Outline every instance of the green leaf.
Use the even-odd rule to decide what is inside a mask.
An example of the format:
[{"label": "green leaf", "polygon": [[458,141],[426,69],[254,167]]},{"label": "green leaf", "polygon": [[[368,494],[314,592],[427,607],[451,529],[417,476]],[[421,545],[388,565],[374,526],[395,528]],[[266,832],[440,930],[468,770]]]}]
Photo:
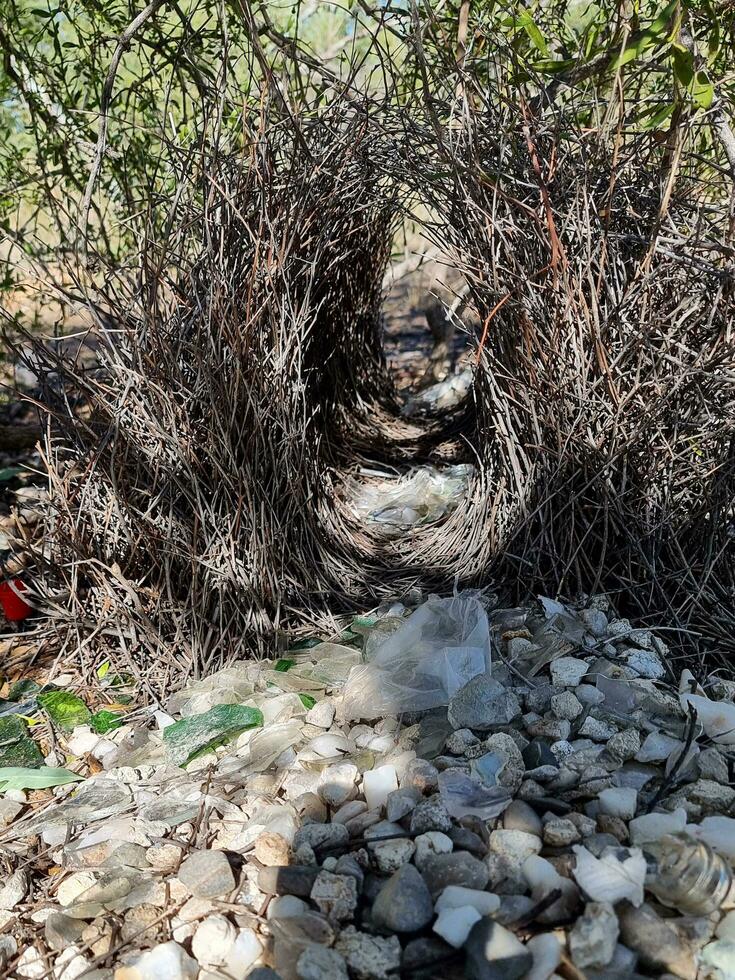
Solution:
[{"label": "green leaf", "polygon": [[96,671],[96,674],[99,680],[103,680],[109,671],[111,667],[110,661],[104,661]]},{"label": "green leaf", "polygon": [[43,758],[36,742],[29,736],[25,722],[17,715],[8,715],[0,717],[0,766],[10,767],[36,768],[43,765]]},{"label": "green leaf", "polygon": [[285,672],[291,668],[296,665],[296,661],[291,659],[279,659],[276,663],[274,667],[274,671]]},{"label": "green leaf", "polygon": [[63,731],[70,732],[77,726],[87,724],[92,716],[90,711],[84,702],[76,696],[66,691],[51,691],[37,695],[37,702],[48,714],[53,724]]},{"label": "green leaf", "polygon": [[120,714],[109,710],[100,710],[91,716],[90,721],[91,728],[98,734],[103,735],[121,726],[124,720]]},{"label": "green leaf", "polygon": [[194,755],[203,749],[211,747],[216,743],[220,744],[223,737],[231,738],[250,728],[263,725],[263,715],[259,709],[243,705],[217,705],[206,712],[183,719],[165,728],[163,732],[163,740],[169,760],[175,765],[184,766]]},{"label": "green leaf", "polygon": [[550,57],[550,52],[547,44],[540,30],[529,13],[525,11],[519,14],[517,21],[528,36],[534,45],[541,53],[545,57]]},{"label": "green leaf", "polygon": [[302,703],[307,710],[313,708],[316,703],[316,699],[307,694],[301,693],[300,692],[299,697]]},{"label": "green leaf", "polygon": [[25,471],[19,467],[6,467],[1,469],[0,470],[0,483],[6,483],[13,480]]},{"label": "green leaf", "polygon": [[673,0],[666,7],[662,9],[650,25],[646,28],[631,35],[624,50],[617,53],[613,58],[609,66],[609,70],[614,70],[636,59],[647,50],[660,44],[668,28],[669,22],[676,12],[678,7],[678,0]]},{"label": "green leaf", "polygon": [[693,101],[702,108],[709,108],[714,98],[714,86],[704,71],[698,71],[691,86],[691,93]]},{"label": "green leaf", "polygon": [[555,74],[563,72],[576,66],[577,62],[576,59],[565,59],[561,60],[549,59],[534,62],[531,67],[538,72],[546,74]]},{"label": "green leaf", "polygon": [[0,767],[0,791],[14,790],[43,789],[68,784],[74,782],[81,781],[83,777],[66,769],[45,767],[34,769],[22,767]]},{"label": "green leaf", "polygon": [[640,129],[645,130],[653,129],[658,127],[670,117],[674,109],[674,104],[670,103],[647,110],[639,117],[638,121]]},{"label": "green leaf", "polygon": [[693,56],[692,52],[679,45],[671,45],[672,59],[672,63],[675,76],[679,82],[684,88],[688,88],[694,76],[694,71]]}]

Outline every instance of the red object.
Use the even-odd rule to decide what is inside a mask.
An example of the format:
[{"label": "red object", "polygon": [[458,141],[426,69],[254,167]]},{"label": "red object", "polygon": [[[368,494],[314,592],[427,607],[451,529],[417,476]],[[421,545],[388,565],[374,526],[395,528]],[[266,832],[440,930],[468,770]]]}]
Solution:
[{"label": "red object", "polygon": [[32,607],[17,593],[26,591],[26,587],[20,578],[16,578],[11,581],[0,583],[0,604],[7,620],[11,622],[18,622],[23,620],[31,613]]}]

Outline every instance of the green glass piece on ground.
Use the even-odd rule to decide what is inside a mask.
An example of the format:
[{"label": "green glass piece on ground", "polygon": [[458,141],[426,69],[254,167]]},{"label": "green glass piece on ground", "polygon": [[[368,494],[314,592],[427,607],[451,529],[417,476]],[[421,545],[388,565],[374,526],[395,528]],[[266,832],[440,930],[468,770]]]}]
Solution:
[{"label": "green glass piece on ground", "polygon": [[296,661],[292,659],[279,659],[274,666],[274,670],[282,672],[288,671],[292,667],[296,665]]},{"label": "green glass piece on ground", "polygon": [[54,725],[63,731],[70,732],[77,726],[89,723],[92,716],[90,711],[84,702],[76,696],[66,691],[51,691],[37,695],[37,704],[46,711]]},{"label": "green glass piece on ground", "polygon": [[38,693],[42,691],[42,687],[36,681],[29,679],[21,679],[13,684],[10,689],[8,695],[8,700],[17,702],[29,698],[35,697]]},{"label": "green glass piece on ground", "polygon": [[24,721],[16,715],[0,716],[0,767],[22,767],[34,769],[43,765],[43,758],[37,744],[28,734],[27,727]]},{"label": "green glass piece on ground", "polygon": [[204,749],[221,743],[223,739],[232,737],[243,731],[263,724],[263,715],[259,709],[243,705],[220,704],[201,714],[187,717],[165,728],[163,732],[163,739],[169,761],[176,765],[183,766],[197,753]]},{"label": "green glass piece on ground", "polygon": [[43,789],[67,784],[73,782],[81,781],[83,777],[64,768],[52,768],[43,766],[39,768],[11,767],[0,767],[0,793],[9,790]]},{"label": "green glass piece on ground", "polygon": [[290,649],[296,651],[310,649],[323,641],[315,638],[310,638],[298,642],[293,645]]},{"label": "green glass piece on ground", "polygon": [[311,696],[307,694],[299,694],[299,698],[306,709],[309,710],[316,704],[316,700]]},{"label": "green glass piece on ground", "polygon": [[106,710],[101,710],[92,715],[90,721],[90,725],[96,733],[103,735],[119,727],[123,724],[123,717],[118,713]]}]

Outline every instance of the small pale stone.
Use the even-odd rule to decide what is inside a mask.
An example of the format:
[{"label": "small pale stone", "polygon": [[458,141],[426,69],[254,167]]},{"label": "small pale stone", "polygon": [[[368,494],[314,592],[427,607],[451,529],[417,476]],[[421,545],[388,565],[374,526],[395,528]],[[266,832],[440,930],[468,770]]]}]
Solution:
[{"label": "small pale stone", "polygon": [[650,679],[657,680],[663,678],[666,672],[664,665],[658,655],[652,651],[648,650],[630,650],[627,659],[628,666],[635,670],[639,676]]},{"label": "small pale stone", "polygon": [[45,921],[44,929],[46,942],[50,949],[61,950],[68,946],[75,944],[81,939],[84,928],[84,922],[58,912],[52,912]]},{"label": "small pale stone", "polygon": [[311,890],[311,899],[323,914],[334,920],[341,921],[351,918],[357,905],[358,896],[357,883],[354,877],[350,875],[340,875],[325,871],[320,871]]},{"label": "small pale stone", "polygon": [[332,822],[346,824],[351,820],[363,814],[367,811],[367,804],[361,800],[352,800],[342,805],[332,816]]},{"label": "small pale stone", "polygon": [[503,813],[503,828],[509,830],[518,830],[541,837],[542,831],[542,822],[534,809],[522,800],[514,800]]},{"label": "small pale stone", "polygon": [[543,831],[543,839],[545,844],[555,847],[566,847],[577,842],[582,838],[576,826],[570,819],[558,818],[547,822],[544,826]]},{"label": "small pale stone", "polygon": [[579,730],[579,735],[588,737],[599,742],[606,742],[614,736],[618,731],[617,727],[610,722],[595,718],[589,714],[584,720]]},{"label": "small pale stone", "polygon": [[572,960],[576,966],[583,970],[587,968],[601,969],[610,963],[614,955],[619,933],[618,919],[612,905],[608,903],[589,902],[586,906],[583,914],[575,923],[569,935],[569,943]]},{"label": "small pale stone", "polygon": [[114,980],[195,980],[199,971],[198,965],[194,959],[189,956],[182,947],[175,942],[172,941],[159,945],[144,953],[134,961],[133,965],[120,967],[115,971]]},{"label": "small pale stone", "polygon": [[369,850],[379,871],[386,874],[395,872],[400,867],[410,861],[416,849],[414,841],[408,838],[398,838],[390,840],[380,841],[369,845]]},{"label": "small pale stone", "polygon": [[348,980],[347,966],[344,957],[334,949],[310,943],[301,954],[296,965],[296,970],[299,980]]},{"label": "small pale stone", "polygon": [[583,712],[584,708],[576,696],[570,690],[566,690],[551,697],[551,710],[558,719],[574,720]]},{"label": "small pale stone", "polygon": [[212,915],[203,920],[197,927],[192,940],[192,953],[202,967],[220,966],[225,960],[230,949],[237,937],[237,928],[227,919],[221,915]]},{"label": "small pale stone", "polygon": [[248,977],[253,966],[263,954],[263,947],[256,933],[251,928],[244,928],[239,931],[234,943],[230,946],[221,968],[225,976],[240,977]]},{"label": "small pale stone", "polygon": [[194,852],[184,860],[178,872],[178,878],[189,890],[194,896],[207,899],[221,897],[226,895],[234,890],[236,883],[233,872],[225,854],[220,851],[207,850]]},{"label": "small pale stone", "polygon": [[454,948],[461,948],[465,943],[473,925],[483,917],[472,905],[456,908],[448,908],[441,911],[433,925],[432,930]]},{"label": "small pale stone", "polygon": [[326,804],[332,807],[339,807],[354,797],[357,791],[356,785],[360,773],[357,767],[349,763],[339,763],[326,767],[321,773],[317,790],[320,797]]},{"label": "small pale stone", "polygon": [[637,791],[631,788],[613,787],[602,791],[599,795],[599,805],[601,813],[627,820],[634,819],[637,807]]},{"label": "small pale stone", "polygon": [[0,887],[0,910],[12,910],[24,900],[27,894],[29,886],[29,874],[23,869],[19,869],[9,876],[2,887]]},{"label": "small pale stone", "polygon": [[385,938],[362,933],[351,926],[343,930],[335,944],[334,948],[344,956],[350,970],[357,980],[385,980],[400,968],[401,946],[396,935]]},{"label": "small pale stone", "polygon": [[0,799],[0,829],[9,826],[21,812],[24,807],[23,802],[18,802],[11,799]]},{"label": "small pale stone", "polygon": [[440,912],[450,909],[456,909],[468,907],[474,908],[481,916],[494,914],[500,906],[500,898],[493,893],[482,890],[450,885],[443,889],[435,904],[435,911]]},{"label": "small pale stone", "polygon": [[96,883],[96,876],[90,872],[75,872],[63,880],[57,889],[56,896],[59,903],[62,907],[70,906],[79,897]]},{"label": "small pale stone", "polygon": [[273,898],[269,903],[266,912],[267,919],[276,919],[287,918],[301,915],[308,910],[309,906],[301,899],[293,895],[285,895]]},{"label": "small pale stone", "polygon": [[423,867],[427,860],[438,854],[447,854],[452,852],[454,847],[453,842],[446,834],[435,831],[420,835],[415,838],[415,852],[414,861],[419,870],[423,870]]},{"label": "small pale stone", "polygon": [[517,830],[503,830],[493,831],[490,835],[489,843],[492,851],[515,860],[521,861],[530,855],[539,853],[542,847],[542,842],[540,838],[532,834]]},{"label": "small pale stone", "polygon": [[562,950],[559,939],[555,933],[542,933],[531,938],[526,944],[526,949],[532,953],[533,959],[532,967],[525,976],[524,980],[548,980],[555,972],[561,961]]},{"label": "small pale stone", "polygon": [[146,850],[146,859],[149,865],[155,870],[163,874],[173,873],[178,867],[184,853],[181,847],[171,843],[161,842],[153,845]]},{"label": "small pale stone", "polygon": [[48,976],[48,965],[37,949],[33,946],[28,946],[21,954],[15,966],[15,973],[18,977],[25,978],[29,980],[35,980],[35,978],[44,978]]},{"label": "small pale stone", "polygon": [[635,760],[641,763],[657,762],[666,760],[672,752],[682,748],[684,743],[680,740],[659,732],[651,732],[644,740],[639,751],[635,755]]},{"label": "small pale stone", "polygon": [[579,685],[582,679],[588,671],[588,665],[585,661],[569,656],[564,656],[552,661],[550,668],[552,680],[553,684],[558,687],[575,687]]}]

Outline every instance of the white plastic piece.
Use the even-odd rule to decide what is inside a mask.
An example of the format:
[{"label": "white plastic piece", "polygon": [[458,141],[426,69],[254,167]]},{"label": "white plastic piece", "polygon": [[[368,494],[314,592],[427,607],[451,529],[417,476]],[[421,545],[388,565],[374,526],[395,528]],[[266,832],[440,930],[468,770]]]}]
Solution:
[{"label": "white plastic piece", "polygon": [[476,675],[490,671],[491,662],[489,625],[486,612],[477,598],[461,594],[443,599],[433,596],[419,607],[402,625],[378,646],[371,661],[352,668],[344,690],[343,709],[345,719],[370,719],[444,706],[457,691]]},{"label": "white plastic piece", "polygon": [[366,771],[363,775],[363,790],[369,810],[377,810],[384,807],[389,794],[398,788],[397,774],[395,768],[389,764],[375,769]]},{"label": "white plastic piece", "polygon": [[573,872],[576,882],[592,901],[615,903],[626,899],[636,908],[640,907],[644,900],[644,885],[647,868],[646,860],[641,850],[637,848],[628,849],[608,846],[597,859],[585,846],[577,845],[572,848],[577,857],[576,866]]}]

